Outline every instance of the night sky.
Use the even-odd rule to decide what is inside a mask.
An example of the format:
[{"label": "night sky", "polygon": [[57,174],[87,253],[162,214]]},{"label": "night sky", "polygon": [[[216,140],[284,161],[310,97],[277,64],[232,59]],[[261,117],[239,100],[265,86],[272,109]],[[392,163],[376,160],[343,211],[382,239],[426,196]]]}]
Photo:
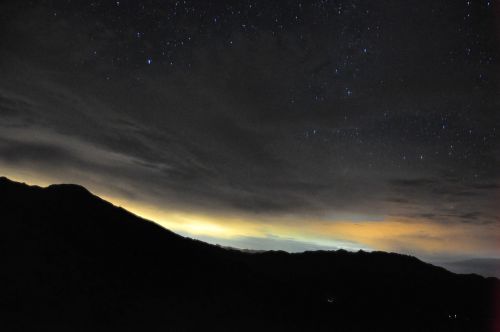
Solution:
[{"label": "night sky", "polygon": [[295,250],[337,248],[398,251],[429,259],[500,258],[498,131],[499,117],[499,4],[494,0],[346,1],[129,1],[15,1],[2,1],[0,8],[0,175],[33,184],[69,182],[82,184],[98,195],[180,233],[215,243],[243,248]]}]

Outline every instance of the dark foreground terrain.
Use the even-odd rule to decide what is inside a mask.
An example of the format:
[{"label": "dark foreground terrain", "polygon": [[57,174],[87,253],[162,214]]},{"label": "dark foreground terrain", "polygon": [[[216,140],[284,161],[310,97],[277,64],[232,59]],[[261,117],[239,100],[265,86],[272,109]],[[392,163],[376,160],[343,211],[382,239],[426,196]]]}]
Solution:
[{"label": "dark foreground terrain", "polygon": [[409,256],[379,252],[309,252],[298,254],[271,252],[251,254],[222,248],[182,237],[105,202],[82,187],[74,185],[55,185],[47,188],[33,187],[0,178],[0,255],[2,266],[0,270],[0,307],[2,311],[0,325],[1,331],[440,331],[495,331],[495,316],[498,312],[499,280],[475,275],[457,275]]}]

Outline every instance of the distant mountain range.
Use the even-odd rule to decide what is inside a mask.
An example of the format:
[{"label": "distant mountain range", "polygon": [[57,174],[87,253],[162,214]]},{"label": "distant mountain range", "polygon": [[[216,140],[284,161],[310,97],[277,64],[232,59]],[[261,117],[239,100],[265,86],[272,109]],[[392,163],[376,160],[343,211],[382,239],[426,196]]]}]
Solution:
[{"label": "distant mountain range", "polygon": [[468,259],[466,260],[441,262],[439,265],[443,266],[452,272],[465,274],[476,273],[485,276],[492,276],[500,278],[500,259],[488,258],[483,259]]},{"label": "distant mountain range", "polygon": [[0,257],[2,264],[0,271],[0,306],[3,317],[0,321],[0,330],[5,331],[419,331],[493,331],[499,330],[500,284],[499,279],[470,275],[459,275],[421,261],[411,256],[380,252],[317,251],[294,254],[279,251],[250,253],[219,247],[183,237],[110,204],[78,185],[54,185],[44,188],[27,185],[0,178]]}]

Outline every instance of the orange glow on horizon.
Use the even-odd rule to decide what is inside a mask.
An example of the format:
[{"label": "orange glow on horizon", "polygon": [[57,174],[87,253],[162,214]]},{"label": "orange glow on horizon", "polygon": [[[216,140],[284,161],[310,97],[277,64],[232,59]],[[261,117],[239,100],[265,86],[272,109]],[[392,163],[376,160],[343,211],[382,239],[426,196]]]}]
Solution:
[{"label": "orange glow on horizon", "polygon": [[[473,255],[498,256],[500,239],[500,233],[496,225],[480,225],[460,223],[443,224],[421,219],[403,219],[389,218],[379,221],[322,220],[318,218],[307,218],[307,227],[304,227],[303,218],[295,217],[277,217],[258,215],[235,215],[167,210],[145,203],[124,198],[100,191],[90,185],[86,187],[102,198],[141,217],[152,221],[170,230],[193,237],[208,236],[217,239],[232,239],[240,237],[251,237],[264,238],[272,236],[321,245],[343,247],[342,244],[351,243],[346,249],[358,248],[399,252],[420,255],[448,254],[459,255]],[[49,177],[34,177],[26,173],[18,172],[14,174],[5,174],[12,180],[43,186],[58,182]],[[242,248],[246,249],[259,249],[257,248]]]}]

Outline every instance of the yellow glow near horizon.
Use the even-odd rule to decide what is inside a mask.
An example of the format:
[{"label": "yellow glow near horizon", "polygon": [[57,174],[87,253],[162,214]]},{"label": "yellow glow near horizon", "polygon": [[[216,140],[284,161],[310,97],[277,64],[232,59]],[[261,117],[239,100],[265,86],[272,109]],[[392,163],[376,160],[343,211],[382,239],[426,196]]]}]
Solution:
[{"label": "yellow glow near horizon", "polygon": [[[232,239],[240,237],[250,237],[265,238],[271,236],[322,245],[338,246],[343,243],[352,243],[349,249],[362,248],[418,254],[464,254],[499,255],[500,233],[496,225],[452,224],[445,224],[419,219],[397,219],[391,218],[380,221],[365,221],[323,220],[307,217],[307,227],[304,226],[304,218],[263,216],[259,215],[227,215],[211,213],[176,211],[167,210],[141,202],[101,193],[95,188],[88,186],[89,190],[115,205],[120,206],[141,217],[152,221],[170,230],[191,236],[207,236],[218,239]],[[51,183],[58,182],[50,178],[38,178],[26,174],[5,174],[13,180],[44,186]]]},{"label": "yellow glow near horizon", "polygon": [[351,239],[379,250],[415,252],[430,254],[452,254],[481,253],[485,255],[491,255],[498,251],[498,244],[500,239],[497,226],[489,225],[458,224],[454,223],[444,224],[416,219],[390,219],[385,221],[371,222],[343,222],[321,223],[313,225],[313,230],[317,233],[331,234],[340,238]]},{"label": "yellow glow near horizon", "polygon": [[[307,219],[307,228],[301,223],[284,218],[270,217],[260,219],[255,217],[250,219],[242,217],[213,216],[183,212],[165,212],[152,207],[136,206],[122,202],[121,206],[130,206],[131,212],[153,221],[170,230],[197,235],[204,235],[217,238],[232,238],[240,236],[266,237],[270,235],[323,245],[336,245],[350,242],[357,243],[360,248],[370,248],[378,250],[413,253],[438,254],[455,254],[480,253],[487,255],[497,252],[499,248],[495,243],[500,243],[493,238],[499,233],[495,226],[463,224],[441,224],[419,219],[389,219],[381,221],[354,221]],[[491,228],[489,233],[493,236],[488,243],[484,243],[484,233],[487,228]],[[110,197],[110,201],[118,202]]]}]

